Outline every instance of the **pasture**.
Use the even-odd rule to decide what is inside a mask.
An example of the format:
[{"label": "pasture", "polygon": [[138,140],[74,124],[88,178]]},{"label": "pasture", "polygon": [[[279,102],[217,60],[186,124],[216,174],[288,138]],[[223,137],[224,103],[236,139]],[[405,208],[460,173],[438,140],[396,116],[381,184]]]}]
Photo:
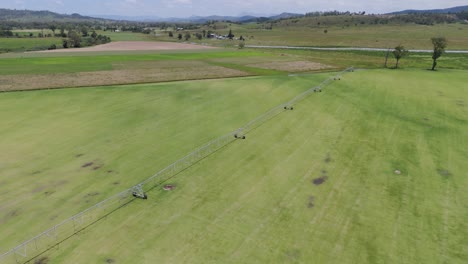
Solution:
[{"label": "pasture", "polygon": [[[204,29],[226,36],[231,28],[235,37],[244,36],[246,45],[276,45],[299,46],[332,47],[362,47],[385,48],[393,48],[400,44],[405,46],[408,49],[431,49],[432,45],[430,40],[432,37],[443,36],[449,40],[448,49],[455,49],[468,50],[468,24],[440,24],[431,26],[410,24],[400,24],[378,25],[361,24],[348,26],[338,25],[330,23],[330,25],[323,24],[317,25],[315,18],[299,19],[299,23],[291,23],[295,20],[289,20],[281,21],[277,24],[273,24],[272,30],[264,29],[265,25],[256,23],[242,24],[216,23],[216,29],[210,27],[189,31],[193,33],[201,32]],[[230,46],[237,43],[237,41],[225,40],[206,39],[198,40],[193,36],[189,41],[194,42],[209,43],[210,45],[225,46]],[[170,38],[165,34],[161,33],[162,35],[155,38],[167,41],[177,41],[177,38]],[[267,27],[271,24],[266,23]]]},{"label": "pasture", "polygon": [[[166,182],[176,186],[171,192],[156,188],[148,192],[149,200],[135,200],[40,257],[49,263],[297,263],[466,263],[466,203],[468,190],[467,165],[468,96],[466,71],[444,69],[437,72],[410,69],[406,70],[360,70],[346,75],[326,87],[322,93],[314,93],[296,106],[293,111],[286,111],[249,133],[246,140],[237,140]],[[217,80],[4,93],[0,95],[0,117],[4,125],[0,131],[0,169],[1,231],[0,249],[5,250],[91,205],[140,181],[209,140],[234,130],[271,108],[290,99],[328,77],[329,73],[290,76],[280,75]]]}]

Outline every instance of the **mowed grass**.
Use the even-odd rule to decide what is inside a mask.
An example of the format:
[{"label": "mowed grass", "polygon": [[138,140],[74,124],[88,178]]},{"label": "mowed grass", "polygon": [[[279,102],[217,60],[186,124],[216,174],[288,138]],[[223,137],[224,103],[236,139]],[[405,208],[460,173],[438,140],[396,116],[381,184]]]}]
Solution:
[{"label": "mowed grass", "polygon": [[[249,133],[246,140],[236,141],[167,182],[176,185],[174,191],[150,190],[148,200],[136,200],[44,255],[53,263],[133,263],[200,263],[466,263],[467,212],[465,207],[468,193],[467,166],[468,95],[466,85],[468,77],[465,71],[385,70],[369,70],[350,73],[295,106],[294,111],[285,112]],[[322,79],[325,75],[305,75],[292,77],[265,77],[217,81],[91,90],[69,90],[3,94],[1,114],[11,129],[3,129],[0,144],[3,149],[2,189],[8,190],[0,199],[10,206],[4,213],[2,231],[15,239],[2,241],[3,245],[19,239],[19,229],[23,235],[45,226],[52,215],[64,216],[112,193],[139,180],[183,153],[216,135],[221,135],[277,103],[282,102]],[[96,161],[104,166],[96,171],[81,168],[82,163]],[[31,183],[48,186],[33,195]],[[14,216],[10,213],[15,206],[21,208]],[[57,181],[67,181],[60,187],[55,187]],[[56,191],[51,196],[44,195],[50,190]],[[120,186],[113,186],[112,181],[120,181]],[[107,175],[109,169],[119,173]],[[91,199],[87,194],[98,192]],[[204,103],[197,104],[199,95]]]},{"label": "mowed grass", "polygon": [[217,50],[219,51],[199,52],[183,52],[157,53],[155,52],[143,54],[136,53],[104,55],[106,54],[84,54],[84,56],[68,56],[48,54],[48,56],[42,57],[40,53],[38,57],[34,56],[30,57],[26,56],[7,58],[0,60],[0,75],[15,74],[44,74],[67,73],[93,71],[112,70],[114,64],[120,64],[149,61],[171,61],[176,60],[180,61],[187,60],[185,61],[202,60],[224,58],[232,58],[273,56],[261,51],[257,51]]},{"label": "mowed grass", "polygon": [[58,47],[61,47],[62,43],[62,38],[29,38],[26,37],[22,38],[0,38],[0,53],[7,52],[20,52],[38,50],[47,50],[47,48],[54,44]]},{"label": "mowed grass", "polygon": [[0,117],[2,124],[0,131],[0,223],[0,253],[104,199],[140,182],[208,141],[235,130],[253,118],[323,80],[329,74],[319,74],[309,78],[292,80],[286,77],[252,78],[216,81],[182,82],[174,83],[56,90],[50,91],[0,93]]}]

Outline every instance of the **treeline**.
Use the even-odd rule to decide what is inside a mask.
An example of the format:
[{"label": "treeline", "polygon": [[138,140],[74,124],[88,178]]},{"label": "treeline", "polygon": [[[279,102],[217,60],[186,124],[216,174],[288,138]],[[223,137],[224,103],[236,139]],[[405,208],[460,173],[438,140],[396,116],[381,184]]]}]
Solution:
[{"label": "treeline", "polygon": [[[328,11],[326,12],[314,12],[306,13],[303,17],[309,18],[332,17],[339,17],[342,19],[336,19],[334,24],[344,23],[353,22],[356,24],[406,24],[411,23],[423,25],[431,25],[447,23],[457,23],[461,22],[465,24],[468,19],[468,11],[464,11],[457,13],[450,13],[446,14],[436,13],[414,13],[406,14],[384,15],[380,15],[370,14],[366,15],[364,11],[360,12],[352,12]],[[299,18],[289,18],[287,19],[281,19],[274,22],[277,23],[280,21],[292,21],[293,24],[299,22]]]},{"label": "treeline", "polygon": [[348,11],[342,12],[338,11],[334,10],[336,11],[314,12],[309,12],[304,15],[305,17],[309,17],[326,16],[337,16],[354,15],[365,15],[366,12],[365,11],[359,12],[352,12]]},{"label": "treeline", "polygon": [[[72,30],[73,31],[68,32],[68,38],[62,40],[62,47],[65,48],[76,48],[96,45],[103,44],[111,42],[111,38],[107,36],[98,34],[94,31],[89,35],[88,35],[86,31],[86,35],[81,32],[76,31]],[[57,48],[54,44],[48,49],[55,49]]]}]

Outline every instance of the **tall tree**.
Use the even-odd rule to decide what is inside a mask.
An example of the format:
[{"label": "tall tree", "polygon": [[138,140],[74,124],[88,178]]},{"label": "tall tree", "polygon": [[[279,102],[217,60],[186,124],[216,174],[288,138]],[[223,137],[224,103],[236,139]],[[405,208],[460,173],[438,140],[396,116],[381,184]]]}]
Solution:
[{"label": "tall tree", "polygon": [[409,51],[405,49],[403,45],[399,45],[393,50],[393,54],[396,60],[396,63],[395,68],[397,69],[399,64],[399,60],[404,57],[407,56],[408,52]]},{"label": "tall tree", "polygon": [[49,29],[53,31],[54,37],[55,35],[55,31],[57,28],[55,24],[51,24],[49,27]]},{"label": "tall tree", "polygon": [[442,55],[445,51],[445,49],[447,46],[447,41],[445,37],[435,37],[437,38],[432,38],[431,40],[434,48],[432,56],[433,61],[432,70],[435,70],[435,68],[437,65],[437,59],[442,56]]},{"label": "tall tree", "polygon": [[70,41],[72,45],[71,46],[69,42],[69,47],[81,47],[81,34],[80,34],[76,31],[72,31],[74,30],[70,31],[69,32],[68,36]]},{"label": "tall tree", "polygon": [[232,35],[232,31],[230,28],[229,33],[227,36],[228,38],[232,40],[234,37],[233,33]]}]

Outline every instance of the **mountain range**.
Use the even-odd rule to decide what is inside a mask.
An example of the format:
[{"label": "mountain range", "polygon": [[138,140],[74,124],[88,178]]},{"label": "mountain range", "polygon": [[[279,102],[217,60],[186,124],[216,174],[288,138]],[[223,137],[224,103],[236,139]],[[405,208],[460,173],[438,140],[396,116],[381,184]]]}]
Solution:
[{"label": "mountain range", "polygon": [[[72,21],[76,22],[81,21],[103,21],[108,20],[143,22],[159,22],[182,23],[204,23],[208,21],[221,21],[244,22],[264,21],[300,17],[304,14],[288,13],[287,12],[276,15],[272,15],[250,14],[246,13],[239,16],[219,16],[215,15],[211,16],[193,16],[185,18],[164,18],[153,16],[128,16],[106,15],[101,15],[83,16],[79,14],[60,14],[48,11],[15,10],[0,8],[0,21],[36,22],[48,22],[52,21],[63,22]],[[389,13],[391,15],[422,13],[451,13],[468,12],[468,5],[443,9],[421,10],[406,10]]]},{"label": "mountain range", "polygon": [[224,21],[241,22],[245,22],[254,21],[258,19],[267,20],[283,19],[303,16],[303,14],[291,13],[287,13],[286,12],[276,15],[252,15],[230,16],[220,16],[216,15],[208,16],[193,16],[185,18],[165,18],[153,16],[128,16],[106,15],[94,15],[92,16],[105,19],[118,20],[122,20],[140,22],[162,22],[185,23],[204,23],[208,21]]},{"label": "mountain range", "polygon": [[466,6],[459,6],[450,8],[442,9],[419,10],[417,10],[412,9],[388,13],[393,15],[404,14],[416,14],[425,13],[440,14],[455,13],[459,13],[464,11],[468,11],[468,5],[464,5]]}]

